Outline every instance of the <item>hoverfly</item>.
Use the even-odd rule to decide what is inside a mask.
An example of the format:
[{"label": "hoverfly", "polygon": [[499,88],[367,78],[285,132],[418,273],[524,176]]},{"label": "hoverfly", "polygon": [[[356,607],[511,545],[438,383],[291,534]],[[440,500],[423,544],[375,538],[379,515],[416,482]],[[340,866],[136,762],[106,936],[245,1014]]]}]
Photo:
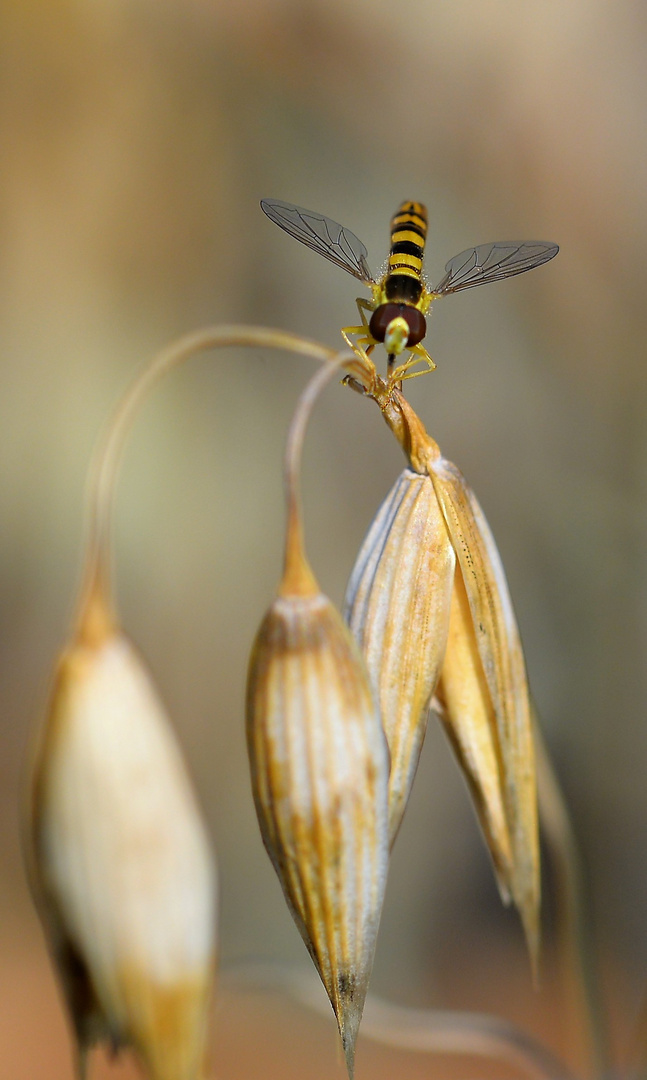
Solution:
[{"label": "hoverfly", "polygon": [[[559,250],[558,244],[535,241],[487,243],[461,252],[446,264],[444,277],[433,289],[422,274],[424,250],[427,232],[427,210],[420,202],[406,201],[402,203],[391,222],[391,245],[386,272],[379,279],[372,275],[367,262],[367,249],[359,239],[346,228],[324,216],[278,200],[262,199],[260,205],[265,214],[287,233],[344,269],[371,289],[372,299],[357,298],[356,302],[362,325],[344,327],[341,332],[350,348],[368,355],[378,343],[383,343],[388,355],[388,369],[392,380],[412,378],[436,367],[422,343],[426,333],[426,316],[433,301],[443,296],[493,281],[501,280],[532,269],[552,259]],[[410,356],[394,370],[394,360],[406,350]],[[421,371],[409,371],[420,360],[428,366]]]}]

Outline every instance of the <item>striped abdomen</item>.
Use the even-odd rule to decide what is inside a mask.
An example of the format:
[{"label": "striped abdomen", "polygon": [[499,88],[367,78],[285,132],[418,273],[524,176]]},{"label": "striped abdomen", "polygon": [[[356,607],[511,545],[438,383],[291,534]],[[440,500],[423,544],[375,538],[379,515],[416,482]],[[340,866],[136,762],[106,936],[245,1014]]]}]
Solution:
[{"label": "striped abdomen", "polygon": [[388,261],[388,272],[385,284],[387,299],[395,301],[399,300],[415,304],[419,300],[422,290],[422,281],[421,277],[427,228],[427,214],[425,206],[417,202],[407,201],[402,204],[392,219],[391,228],[391,248]]}]

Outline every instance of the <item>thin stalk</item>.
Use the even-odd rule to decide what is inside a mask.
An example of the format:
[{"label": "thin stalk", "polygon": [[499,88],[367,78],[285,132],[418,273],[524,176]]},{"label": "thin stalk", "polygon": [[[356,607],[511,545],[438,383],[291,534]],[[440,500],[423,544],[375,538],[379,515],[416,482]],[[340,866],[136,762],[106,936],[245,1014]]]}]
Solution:
[{"label": "thin stalk", "polygon": [[579,850],[566,802],[535,716],[535,736],[540,820],[544,837],[554,868],[557,884],[560,949],[572,986],[571,991],[579,1014],[593,1076],[600,1080],[610,1075],[609,1047],[605,1021],[605,1010],[601,999],[599,976],[595,961],[595,951]]},{"label": "thin stalk", "polygon": [[288,351],[326,364],[337,359],[335,350],[290,333],[268,328],[226,325],[197,331],[179,339],[155,355],[134,380],[120,401],[94,455],[89,474],[85,567],[77,620],[84,633],[95,631],[101,634],[107,625],[116,621],[110,601],[111,535],[114,498],[117,477],[127,435],[138,411],[152,389],[165,373],[183,363],[197,353],[228,346],[253,346]]},{"label": "thin stalk", "polygon": [[[366,1003],[362,1024],[362,1036],[379,1044],[411,1052],[461,1056],[476,1056],[490,1061],[496,1060],[519,1069],[537,1080],[572,1080],[572,1075],[564,1064],[532,1036],[508,1021],[489,1015],[457,1011],[416,1009],[395,1005],[369,994]],[[239,965],[224,973],[224,980],[261,989],[281,990],[297,1003],[319,1014],[328,1016],[329,1008],[314,980],[297,970],[271,965]]]},{"label": "thin stalk", "polygon": [[314,375],[302,393],[296,407],[289,427],[284,458],[284,483],[287,513],[286,539],[284,573],[280,588],[282,595],[310,595],[319,591],[305,554],[300,492],[300,473],[303,445],[306,431],[316,400],[328,382],[340,368],[353,368],[357,358],[347,350],[333,355],[329,364]]}]

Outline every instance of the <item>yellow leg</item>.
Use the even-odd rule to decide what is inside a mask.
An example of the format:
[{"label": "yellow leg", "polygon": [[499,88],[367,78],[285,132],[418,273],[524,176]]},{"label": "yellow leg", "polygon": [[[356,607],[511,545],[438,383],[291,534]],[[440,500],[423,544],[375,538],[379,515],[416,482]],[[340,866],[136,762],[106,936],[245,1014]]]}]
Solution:
[{"label": "yellow leg", "polygon": [[[374,347],[374,343],[362,333],[364,327],[358,326],[342,327],[341,334],[347,346],[363,358],[369,356]],[[354,341],[350,335],[354,335]]]},{"label": "yellow leg", "polygon": [[[364,298],[356,298],[356,304],[362,321],[360,326],[350,326],[342,328],[341,333],[344,340],[351,350],[356,351],[363,357],[369,357],[376,344],[370,332],[366,313],[374,311],[374,305]],[[350,334],[354,336],[355,340],[351,340]]]},{"label": "yellow leg", "polygon": [[[435,370],[436,366],[432,358],[423,346],[419,344],[410,349],[410,355],[407,360],[392,371],[390,377],[394,381],[399,381],[409,379],[423,375],[430,371]],[[409,369],[419,362],[424,362],[427,366],[422,370],[411,372]]]},{"label": "yellow leg", "polygon": [[375,305],[373,301],[368,301],[364,298],[356,298],[356,303],[362,322],[365,333],[370,337],[369,325],[366,316],[367,311],[371,313],[375,310]]},{"label": "yellow leg", "polygon": [[[369,364],[373,367],[372,362],[369,357],[375,346],[363,333],[363,326],[342,328],[341,333],[344,341],[351,351],[357,355],[363,364]],[[343,383],[361,394],[366,393],[366,387],[351,375],[347,374],[342,380]],[[360,335],[353,340],[350,336],[351,334],[356,335]]]},{"label": "yellow leg", "polygon": [[[372,363],[369,358],[376,344],[370,333],[366,313],[374,311],[374,306],[364,298],[357,298],[356,302],[362,325],[343,327],[341,331],[343,339],[347,346],[359,357],[362,362],[369,362],[374,371]],[[367,393],[366,386],[348,374],[342,381],[351,388],[362,394]]]}]

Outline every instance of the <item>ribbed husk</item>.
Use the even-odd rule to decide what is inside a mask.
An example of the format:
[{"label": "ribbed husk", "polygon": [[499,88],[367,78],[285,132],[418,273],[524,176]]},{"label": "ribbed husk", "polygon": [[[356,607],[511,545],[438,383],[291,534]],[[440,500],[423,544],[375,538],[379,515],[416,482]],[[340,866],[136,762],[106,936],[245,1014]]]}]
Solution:
[{"label": "ribbed husk", "polygon": [[510,833],[507,821],[502,783],[503,767],[499,753],[499,744],[494,713],[473,629],[469,604],[461,571],[457,571],[452,595],[447,646],[437,693],[438,711],[469,786],[492,859],[503,903],[509,903],[513,869]]},{"label": "ribbed husk", "polygon": [[[461,646],[454,638],[441,676],[440,693],[445,700],[447,722],[455,732],[453,739],[470,785],[479,787],[477,806],[488,839],[497,836],[497,842],[489,844],[503,893],[511,894],[522,918],[533,964],[537,966],[539,944],[540,863],[535,760],[529,692],[521,642],[505,576],[496,545],[479,504],[459,470],[440,456],[429,469],[459,562],[464,590],[458,591],[455,622],[457,638],[464,638]],[[510,872],[506,871],[504,830],[492,831],[499,814],[494,759],[497,763],[498,786],[508,828],[511,859]],[[476,769],[473,749],[478,745],[469,731],[478,726],[492,745]],[[474,662],[478,654],[480,669]]]},{"label": "ribbed husk", "polygon": [[391,756],[389,788],[389,827],[391,844],[397,834],[412,786],[427,725],[428,712],[445,654],[449,622],[448,615],[456,559],[430,476],[407,469],[400,475],[379,511],[362,546],[350,578],[345,601],[345,617],[363,653],[378,701]]},{"label": "ribbed husk", "polygon": [[364,666],[354,641],[332,603],[314,588],[303,590],[301,595],[283,592],[271,606],[258,632],[250,663],[247,700],[247,731],[254,797],[263,840],[294,918],[318,970],[336,1015],[349,1072],[352,1077],[356,1039],[371,970],[386,880],[388,856],[387,792],[389,765],[388,750]]},{"label": "ribbed husk", "polygon": [[206,832],[169,721],[141,659],[121,631],[110,631],[74,641],[59,663],[51,705],[34,764],[31,806],[31,877],[37,901],[70,1008],[80,1047],[80,1074],[84,1076],[86,1049],[99,1038],[135,1048],[152,1080],[196,1080],[204,1075],[208,1011],[215,964],[215,871]]},{"label": "ribbed husk", "polygon": [[[534,749],[527,679],[519,635],[504,573],[492,535],[478,503],[458,469],[445,459],[406,400],[397,390],[378,388],[372,395],[411,463],[383,506],[365,542],[349,585],[347,611],[379,693],[383,722],[393,745],[400,730],[416,732],[394,752],[393,792],[401,798],[400,817],[406,803],[424,731],[426,694],[441,663],[437,698],[444,723],[473,796],[504,900],[513,899],[520,913],[535,971],[538,959],[540,886],[538,822]],[[437,520],[440,515],[457,561],[451,585],[451,564]],[[416,506],[414,474],[425,494],[421,508],[407,517],[407,497]],[[409,671],[407,657],[427,657],[428,669]],[[426,629],[436,636],[436,647],[422,642]],[[432,613],[433,631],[420,616],[426,610]],[[419,563],[414,552],[426,542],[431,548],[419,551]]]}]

